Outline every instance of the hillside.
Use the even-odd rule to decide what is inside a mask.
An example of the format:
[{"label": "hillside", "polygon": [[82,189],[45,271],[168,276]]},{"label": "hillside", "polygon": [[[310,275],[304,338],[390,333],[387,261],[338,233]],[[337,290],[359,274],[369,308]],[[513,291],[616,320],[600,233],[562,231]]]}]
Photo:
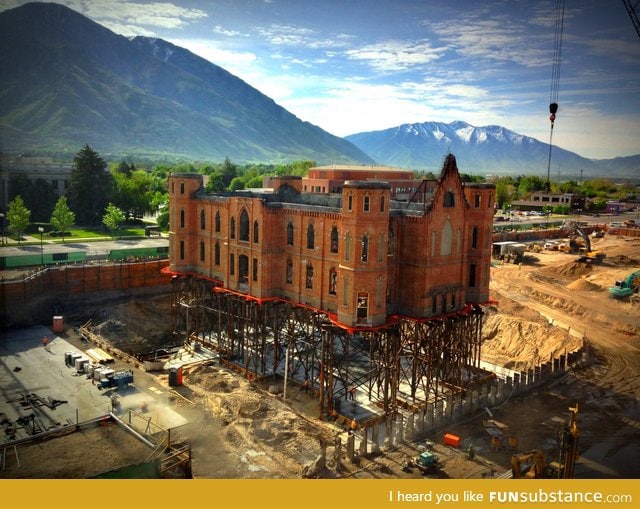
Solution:
[{"label": "hillside", "polygon": [[[407,124],[383,130],[353,134],[346,138],[381,164],[410,168],[432,170],[439,167],[447,153],[454,153],[462,168],[471,173],[516,174],[534,174],[546,176],[548,167],[549,145],[499,126],[476,127],[460,120],[450,123],[434,122]],[[620,177],[638,177],[640,173],[640,156],[602,160],[588,159],[554,145],[552,149],[551,178],[578,176],[583,172],[584,176],[595,176],[612,175]]]},{"label": "hillside", "polygon": [[186,50],[162,40],[140,37],[131,40],[113,32],[66,7],[56,4],[32,3],[0,13],[0,125],[2,150],[7,153],[28,151],[34,153],[73,154],[86,143],[103,155],[221,160],[227,157],[238,162],[273,162],[308,159],[322,163],[373,163],[370,158],[350,143],[298,118],[237,77]]}]

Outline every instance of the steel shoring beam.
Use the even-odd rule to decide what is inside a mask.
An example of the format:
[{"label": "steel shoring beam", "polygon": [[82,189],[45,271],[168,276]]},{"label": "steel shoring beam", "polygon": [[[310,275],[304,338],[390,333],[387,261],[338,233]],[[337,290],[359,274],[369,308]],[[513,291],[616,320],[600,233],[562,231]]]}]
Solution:
[{"label": "steel shoring beam", "polygon": [[[344,397],[346,386],[351,385],[364,388],[370,402],[378,403],[386,415],[394,415],[398,410],[400,388],[404,387],[404,401],[411,401],[412,405],[405,408],[425,408],[428,402],[437,400],[450,391],[463,389],[470,381],[470,368],[478,367],[482,332],[482,311],[478,308],[470,314],[427,321],[404,319],[384,329],[362,332],[355,336],[331,324],[324,313],[283,301],[260,303],[232,293],[213,291],[214,283],[196,278],[180,278],[173,281],[171,297],[174,332],[191,328],[199,334],[206,334],[220,354],[244,368],[248,375],[283,374],[287,350],[289,354],[289,380],[301,382],[308,378],[314,388],[319,388],[320,414],[329,414],[334,407],[336,398]],[[181,302],[192,302],[187,308]]]}]

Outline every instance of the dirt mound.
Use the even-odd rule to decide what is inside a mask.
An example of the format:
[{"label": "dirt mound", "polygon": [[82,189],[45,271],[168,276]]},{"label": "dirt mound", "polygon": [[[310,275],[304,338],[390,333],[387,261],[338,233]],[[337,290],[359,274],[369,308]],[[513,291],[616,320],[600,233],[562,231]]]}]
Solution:
[{"label": "dirt mound", "polygon": [[593,266],[589,264],[577,262],[572,262],[568,263],[558,266],[560,267],[552,267],[548,269],[548,272],[554,272],[559,275],[566,276],[581,276],[592,273]]},{"label": "dirt mound", "polygon": [[611,265],[622,266],[636,266],[640,265],[640,262],[636,259],[623,255],[612,256],[607,258],[607,263]]},{"label": "dirt mound", "polygon": [[567,285],[568,289],[579,291],[597,291],[602,290],[600,286],[590,281],[585,278],[580,278]]},{"label": "dirt mound", "polygon": [[[576,350],[582,346],[582,340],[571,335],[564,329],[552,326],[549,321],[535,311],[529,309],[527,313],[520,312],[520,306],[516,304],[510,304],[507,309],[488,308],[484,320],[483,329],[484,341],[482,345],[482,360],[504,366],[511,369],[522,370],[529,369],[562,354]],[[503,299],[506,304],[508,299]]]}]

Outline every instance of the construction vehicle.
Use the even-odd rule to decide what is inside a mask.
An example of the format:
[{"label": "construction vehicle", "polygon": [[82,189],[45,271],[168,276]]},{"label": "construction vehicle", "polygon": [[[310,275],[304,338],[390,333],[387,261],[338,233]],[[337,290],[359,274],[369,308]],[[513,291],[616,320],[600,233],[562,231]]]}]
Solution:
[{"label": "construction vehicle", "polygon": [[437,473],[439,469],[439,459],[434,453],[429,451],[425,451],[415,458],[414,458],[412,466],[417,467],[424,475]]},{"label": "construction vehicle", "polygon": [[512,478],[518,479],[560,478],[562,470],[560,464],[556,462],[551,462],[547,463],[542,452],[538,449],[513,455],[511,459],[512,473]]},{"label": "construction vehicle", "polygon": [[511,457],[512,478],[517,479],[562,478],[573,478],[575,463],[577,456],[577,444],[580,433],[577,424],[578,403],[575,407],[570,407],[571,416],[568,423],[563,423],[557,432],[557,440],[560,452],[558,461],[547,462],[542,451],[535,449],[527,452],[515,454]]},{"label": "construction vehicle", "polygon": [[569,408],[571,415],[569,423],[564,423],[559,430],[557,438],[560,451],[559,462],[560,468],[557,473],[558,478],[570,479],[574,477],[575,462],[577,457],[577,447],[578,439],[580,435],[577,424],[577,416],[579,408],[577,402],[575,406]]},{"label": "construction vehicle", "polygon": [[592,250],[591,242],[589,237],[581,227],[575,221],[564,221],[561,228],[566,231],[570,242],[559,245],[559,250],[569,253],[579,253],[578,261],[590,263],[600,263],[606,258],[606,254],[602,252]]},{"label": "construction vehicle", "polygon": [[640,292],[640,269],[628,275],[624,280],[615,282],[615,286],[609,288],[610,296],[617,299],[623,299],[636,293]]}]

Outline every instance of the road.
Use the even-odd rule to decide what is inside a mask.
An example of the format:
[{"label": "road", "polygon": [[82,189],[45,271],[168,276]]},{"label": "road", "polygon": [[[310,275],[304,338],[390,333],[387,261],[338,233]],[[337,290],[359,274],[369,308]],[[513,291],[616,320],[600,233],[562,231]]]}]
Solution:
[{"label": "road", "polygon": [[[63,243],[54,243],[49,241],[45,241],[41,244],[34,244],[22,245],[14,244],[7,246],[0,247],[0,256],[12,256],[30,254],[45,253],[47,254],[80,251],[86,252],[88,258],[97,258],[106,256],[111,250],[118,249],[153,247],[167,247],[170,240],[166,237],[141,237],[134,239],[122,239],[91,241],[81,240],[74,240]],[[31,237],[28,242],[39,241],[37,237]]]}]

